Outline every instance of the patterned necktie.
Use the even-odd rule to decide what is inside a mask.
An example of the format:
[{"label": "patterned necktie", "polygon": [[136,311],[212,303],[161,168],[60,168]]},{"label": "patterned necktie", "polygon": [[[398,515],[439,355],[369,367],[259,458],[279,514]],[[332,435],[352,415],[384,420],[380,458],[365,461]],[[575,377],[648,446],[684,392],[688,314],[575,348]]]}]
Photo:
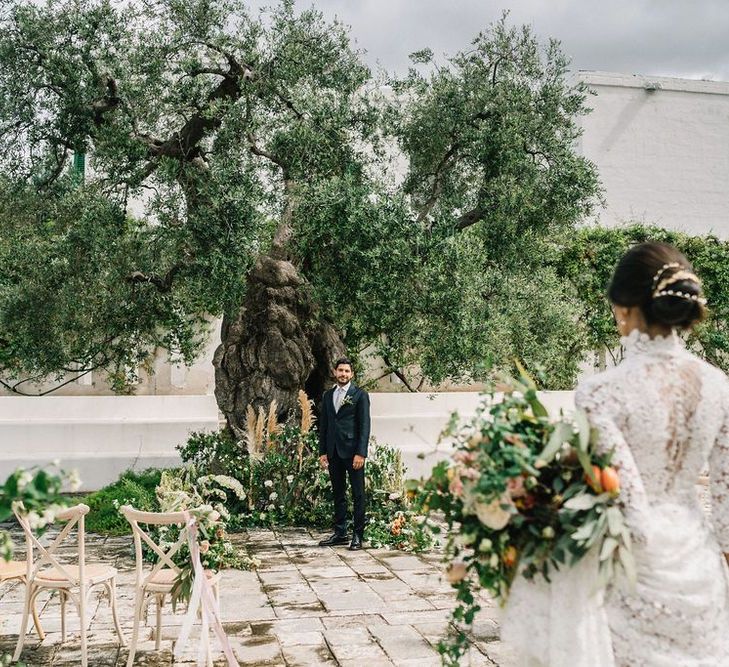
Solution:
[{"label": "patterned necktie", "polygon": [[339,410],[343,399],[344,391],[341,387],[337,387],[337,393],[335,403],[335,411],[337,414]]}]

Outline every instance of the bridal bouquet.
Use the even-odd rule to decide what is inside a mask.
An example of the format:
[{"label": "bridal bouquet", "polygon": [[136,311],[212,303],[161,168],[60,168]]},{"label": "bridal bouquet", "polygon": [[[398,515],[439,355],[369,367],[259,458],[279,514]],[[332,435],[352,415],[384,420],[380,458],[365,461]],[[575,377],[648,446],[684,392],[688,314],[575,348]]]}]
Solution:
[{"label": "bridal bouquet", "polygon": [[[611,453],[597,454],[594,435],[583,412],[577,411],[572,420],[552,421],[537,397],[536,386],[524,371],[520,380],[510,379],[496,387],[504,396],[499,402],[493,394],[488,397],[468,424],[460,424],[455,414],[445,433],[455,439],[455,452],[451,461],[438,464],[422,488],[423,512],[441,511],[448,527],[448,540],[446,544],[447,580],[458,589],[458,606],[452,614],[455,626],[470,625],[479,608],[474,592],[480,586],[501,602],[505,602],[515,576],[543,577],[548,581],[552,571],[576,563],[591,549],[599,550],[599,580],[606,583],[619,567],[632,581],[635,571],[630,549],[630,536],[617,503],[620,490],[619,474],[610,465]],[[456,664],[468,641],[460,631],[453,644],[441,644],[441,652]]]}]

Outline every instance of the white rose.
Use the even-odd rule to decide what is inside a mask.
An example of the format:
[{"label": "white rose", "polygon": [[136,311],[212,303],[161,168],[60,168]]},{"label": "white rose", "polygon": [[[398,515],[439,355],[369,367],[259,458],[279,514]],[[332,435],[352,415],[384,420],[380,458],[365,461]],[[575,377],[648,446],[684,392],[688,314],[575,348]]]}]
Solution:
[{"label": "white rose", "polygon": [[18,491],[22,491],[32,480],[33,476],[30,472],[23,470],[18,477],[17,484]]},{"label": "white rose", "polygon": [[499,558],[497,554],[493,553],[490,558],[489,563],[489,564],[492,568],[496,568],[499,564]]},{"label": "white rose", "polygon": [[478,550],[482,552],[487,552],[491,550],[493,545],[491,540],[487,538],[483,538],[479,544]]},{"label": "white rose", "polygon": [[395,500],[399,499],[401,497],[401,493],[399,492],[394,492],[389,495],[389,499],[394,501]]},{"label": "white rose", "polygon": [[269,488],[273,486],[273,484],[272,480],[265,480],[264,482],[264,486],[267,488]]},{"label": "white rose", "polygon": [[26,518],[29,525],[32,530],[37,530],[45,525],[42,520],[41,516],[35,511],[32,511],[27,514]]},{"label": "white rose", "polygon": [[475,503],[475,512],[480,522],[493,530],[501,530],[507,525],[511,517],[511,513],[501,507],[504,505],[511,505],[509,497],[503,496],[495,499],[488,503],[479,502]]},{"label": "white rose", "polygon": [[273,492],[269,495],[269,499],[272,501],[276,500],[278,497],[278,496],[277,492]]},{"label": "white rose", "polygon": [[286,478],[286,479],[289,484],[293,482],[294,480],[294,475],[288,475]]},{"label": "white rose", "polygon": [[69,473],[68,478],[69,486],[71,491],[74,492],[79,490],[81,486],[81,480],[79,474],[77,470],[73,470]]}]

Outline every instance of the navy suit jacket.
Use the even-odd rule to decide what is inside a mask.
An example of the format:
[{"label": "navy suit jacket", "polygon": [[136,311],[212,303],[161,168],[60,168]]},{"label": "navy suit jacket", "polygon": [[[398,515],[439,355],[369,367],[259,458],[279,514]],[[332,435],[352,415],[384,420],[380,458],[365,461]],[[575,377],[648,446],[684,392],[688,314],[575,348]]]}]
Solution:
[{"label": "navy suit jacket", "polygon": [[367,457],[370,432],[370,401],[367,392],[351,383],[349,389],[338,412],[335,412],[333,400],[335,387],[326,391],[323,396],[320,413],[319,426],[319,449],[320,455],[326,454],[331,458],[336,451],[341,459],[350,459],[357,455]]}]

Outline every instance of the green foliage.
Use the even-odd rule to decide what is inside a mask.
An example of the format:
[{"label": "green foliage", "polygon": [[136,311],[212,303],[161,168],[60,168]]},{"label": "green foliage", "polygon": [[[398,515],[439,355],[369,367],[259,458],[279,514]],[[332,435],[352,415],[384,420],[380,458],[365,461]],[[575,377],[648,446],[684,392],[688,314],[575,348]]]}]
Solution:
[{"label": "green foliage", "polygon": [[[18,468],[8,477],[0,488],[0,524],[12,519],[14,510],[27,516],[30,527],[35,530],[43,531],[47,525],[53,522],[57,513],[68,503],[66,497],[62,492],[65,483],[69,483],[72,487],[76,487],[78,479],[75,473],[67,473],[59,469],[55,471],[49,468],[32,468],[28,470]],[[0,560],[9,560],[12,556],[13,544],[8,533],[4,530],[0,530]]]},{"label": "green foliage", "polygon": [[688,336],[688,344],[708,361],[729,372],[729,243],[714,236],[692,236],[652,226],[630,225],[616,228],[584,227],[573,233],[553,259],[557,274],[574,286],[581,311],[579,321],[587,340],[588,349],[613,351],[619,347],[618,335],[606,295],[606,290],[614,267],[621,256],[631,245],[646,241],[659,241],[673,244],[685,254],[702,280],[709,303],[709,319]]},{"label": "green foliage", "polygon": [[[568,83],[565,59],[555,42],[542,46],[528,28],[510,28],[504,19],[479,35],[470,47],[438,66],[427,47],[413,54],[414,69],[402,80],[374,80],[340,22],[327,22],[314,8],[298,12],[286,1],[258,16],[237,1],[211,0],[111,3],[100,0],[67,0],[39,5],[9,1],[0,21],[0,148],[4,157],[0,191],[0,373],[9,388],[23,392],[26,378],[59,380],[65,373],[93,369],[107,372],[116,391],[129,391],[136,368],[147,366],[156,347],[190,363],[205,337],[207,319],[240,307],[251,265],[279,231],[317,303],[317,317],[334,323],[351,351],[374,345],[390,369],[404,372],[413,382],[480,379],[518,354],[553,387],[570,384],[585,334],[569,329],[576,308],[572,294],[543,261],[550,238],[573,227],[595,204],[598,188],[594,167],[574,152],[578,116],[586,112],[584,87]],[[67,173],[73,154],[88,153],[90,166],[86,183]]]},{"label": "green foliage", "polygon": [[[183,461],[196,464],[200,473],[225,474],[237,479],[245,490],[246,496],[243,500],[227,499],[226,510],[230,513],[229,526],[233,529],[260,526],[307,526],[324,529],[332,525],[333,503],[329,475],[319,467],[318,435],[313,429],[303,435],[299,426],[290,423],[283,426],[272,438],[270,444],[259,458],[242,455],[242,447],[224,431],[214,434],[193,434],[185,445],[178,448]],[[406,550],[422,550],[432,545],[432,538],[422,530],[411,507],[404,483],[405,470],[398,450],[384,445],[374,445],[366,462],[365,485],[368,517],[367,536],[373,546],[392,546]],[[395,534],[390,528],[400,515],[409,524]]]},{"label": "green foliage", "polygon": [[86,528],[91,532],[112,535],[124,535],[130,532],[129,522],[118,512],[120,507],[128,504],[141,511],[160,511],[156,493],[156,489],[160,482],[162,471],[155,469],[149,469],[139,473],[129,470],[125,471],[117,481],[85,497],[83,502],[90,507],[90,511],[86,518]]}]

